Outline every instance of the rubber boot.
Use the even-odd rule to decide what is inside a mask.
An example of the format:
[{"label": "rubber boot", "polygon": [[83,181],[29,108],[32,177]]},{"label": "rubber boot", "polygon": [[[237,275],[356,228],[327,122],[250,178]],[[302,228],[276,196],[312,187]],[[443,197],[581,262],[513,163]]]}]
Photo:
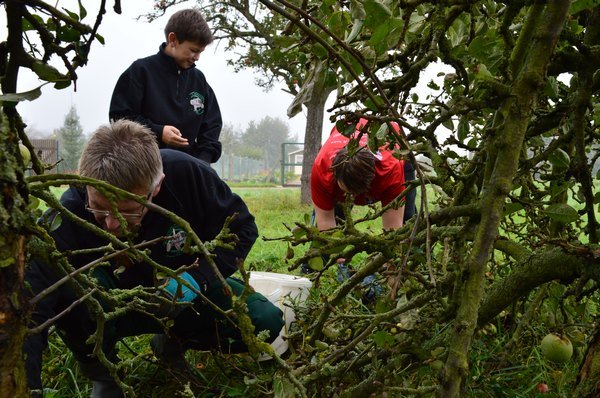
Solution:
[{"label": "rubber boot", "polygon": [[179,339],[175,338],[171,338],[164,334],[157,334],[153,336],[150,344],[154,354],[161,363],[168,368],[173,371],[184,374],[193,374],[194,372],[185,358],[185,351]]},{"label": "rubber boot", "polygon": [[92,389],[91,398],[124,398],[123,392],[105,367],[97,360],[93,360],[89,362],[79,362],[79,366],[82,373],[92,381]]}]

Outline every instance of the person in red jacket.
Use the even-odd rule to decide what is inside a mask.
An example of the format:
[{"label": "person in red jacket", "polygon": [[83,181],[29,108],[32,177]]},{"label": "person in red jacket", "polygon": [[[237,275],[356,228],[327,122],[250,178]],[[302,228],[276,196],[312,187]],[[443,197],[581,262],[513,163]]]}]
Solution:
[{"label": "person in red jacket", "polygon": [[[344,202],[346,193],[354,194],[354,205],[366,205],[378,202],[384,207],[394,201],[405,190],[405,181],[415,179],[415,172],[411,163],[394,157],[393,151],[383,147],[373,154],[367,145],[368,135],[360,132],[367,124],[367,119],[360,119],[352,136],[359,139],[357,147],[349,151],[350,138],[343,135],[334,127],[329,137],[319,152],[313,165],[311,177],[311,194],[314,207],[314,220],[319,230],[327,230],[336,227],[336,219],[345,217],[339,203]],[[406,195],[405,201],[392,206],[382,214],[383,230],[390,230],[398,228],[416,213],[415,200],[416,191],[413,190]],[[369,275],[362,282],[363,302],[371,302],[383,292],[374,275]],[[349,277],[353,271],[350,265],[345,264],[346,259],[340,258],[338,262],[337,278],[340,282]],[[308,274],[313,272],[307,264],[302,264],[301,271]],[[401,130],[395,125],[396,133]]]},{"label": "person in red jacket", "polygon": [[[329,137],[319,152],[313,165],[311,177],[311,194],[315,212],[316,223],[319,230],[327,230],[336,226],[336,204],[343,202],[346,193],[354,194],[354,203],[359,206],[379,202],[385,207],[405,190],[405,170],[414,173],[414,169],[405,166],[413,166],[408,162],[395,158],[392,151],[382,147],[375,153],[371,152],[367,145],[368,134],[362,134],[357,150],[350,153],[348,149],[349,138],[343,135],[334,127]],[[405,206],[400,204],[385,211],[382,216],[382,223],[385,230],[396,229],[403,225],[405,217]],[[367,124],[367,119],[360,119],[356,126],[354,137],[358,137],[362,128]],[[414,196],[408,207],[410,211],[409,217],[414,214]]]}]

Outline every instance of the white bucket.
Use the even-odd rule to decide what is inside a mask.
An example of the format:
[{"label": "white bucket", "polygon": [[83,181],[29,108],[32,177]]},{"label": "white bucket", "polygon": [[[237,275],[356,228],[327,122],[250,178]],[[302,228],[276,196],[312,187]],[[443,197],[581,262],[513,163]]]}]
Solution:
[{"label": "white bucket", "polygon": [[[297,303],[301,303],[305,301],[308,295],[312,283],[309,279],[292,275],[268,272],[251,271],[249,282],[252,287],[258,292],[262,294],[270,301],[281,309],[283,313],[285,324],[276,340],[270,344],[278,355],[282,355],[288,348],[288,342],[282,337],[287,335],[291,324],[295,319],[295,314],[292,308],[283,304],[291,300]],[[261,359],[269,359],[267,357]]]}]

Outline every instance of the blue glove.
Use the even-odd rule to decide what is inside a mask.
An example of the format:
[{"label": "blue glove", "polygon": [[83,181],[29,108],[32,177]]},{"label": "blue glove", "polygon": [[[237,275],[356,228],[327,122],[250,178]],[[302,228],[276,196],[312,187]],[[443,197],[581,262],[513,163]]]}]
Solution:
[{"label": "blue glove", "polygon": [[342,282],[350,278],[351,276],[349,267],[344,263],[338,263],[338,267],[336,271],[336,277],[337,281],[341,283]]},{"label": "blue glove", "polygon": [[[182,302],[191,302],[197,297],[196,293],[185,285],[180,285],[174,278],[170,278],[167,283],[163,288],[166,291],[173,297],[177,294],[178,287],[181,286],[180,294],[176,297],[177,301]],[[197,290],[200,291],[200,287],[193,277],[189,273],[185,272],[181,274],[180,273],[179,277],[187,282]]]},{"label": "blue glove", "polygon": [[377,281],[375,275],[367,275],[361,283],[363,290],[363,294],[362,299],[367,303],[371,303],[375,301],[382,293],[382,288]]}]

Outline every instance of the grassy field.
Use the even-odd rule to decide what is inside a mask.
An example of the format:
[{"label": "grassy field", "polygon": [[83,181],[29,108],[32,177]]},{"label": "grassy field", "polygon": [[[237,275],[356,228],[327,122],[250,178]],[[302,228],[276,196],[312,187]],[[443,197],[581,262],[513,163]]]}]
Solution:
[{"label": "grassy field", "polygon": [[[118,346],[121,364],[126,383],[132,386],[140,397],[185,397],[190,396],[215,397],[255,397],[272,396],[272,382],[276,369],[272,361],[256,363],[243,355],[221,355],[210,352],[189,351],[185,357],[198,371],[195,379],[180,378],[172,374],[157,363],[149,347],[149,335],[125,338]],[[469,386],[468,397],[488,396],[489,391],[505,389],[506,394],[496,395],[526,397],[536,393],[535,387],[539,381],[550,380],[561,390],[568,390],[568,381],[574,380],[577,369],[574,362],[568,367],[556,369],[546,364],[541,358],[534,336],[545,334],[545,330],[532,330],[532,340],[525,349],[527,361],[508,368],[497,369],[490,373],[489,363],[502,353],[511,336],[499,323],[495,332],[484,330],[479,333],[470,355],[473,390]],[[246,261],[245,269],[299,274],[298,270],[289,271],[285,259],[287,243],[274,239],[289,235],[286,225],[292,228],[296,222],[303,222],[312,212],[311,206],[300,204],[300,188],[263,187],[232,187],[233,191],[243,198],[256,220],[260,234]],[[91,389],[89,381],[81,376],[73,358],[55,332],[50,335],[50,349],[45,352],[44,381],[47,388],[46,397],[88,397]],[[331,270],[319,288],[321,294],[327,295],[331,286],[336,287],[335,271]],[[368,228],[381,229],[380,219],[366,224]],[[355,207],[356,215],[363,215],[366,207]],[[294,248],[297,257],[302,255],[302,248]],[[59,196],[62,190],[56,190],[55,194]],[[434,194],[428,196],[433,203]]]},{"label": "grassy field", "polygon": [[303,222],[305,214],[309,214],[313,211],[311,206],[300,204],[300,188],[233,188],[234,192],[238,194],[246,203],[249,209],[255,216],[259,232],[259,236],[248,257],[245,265],[247,269],[254,269],[262,271],[270,271],[287,273],[287,264],[283,261],[288,246],[283,242],[269,240],[290,234],[285,225],[293,228],[295,222]]}]

